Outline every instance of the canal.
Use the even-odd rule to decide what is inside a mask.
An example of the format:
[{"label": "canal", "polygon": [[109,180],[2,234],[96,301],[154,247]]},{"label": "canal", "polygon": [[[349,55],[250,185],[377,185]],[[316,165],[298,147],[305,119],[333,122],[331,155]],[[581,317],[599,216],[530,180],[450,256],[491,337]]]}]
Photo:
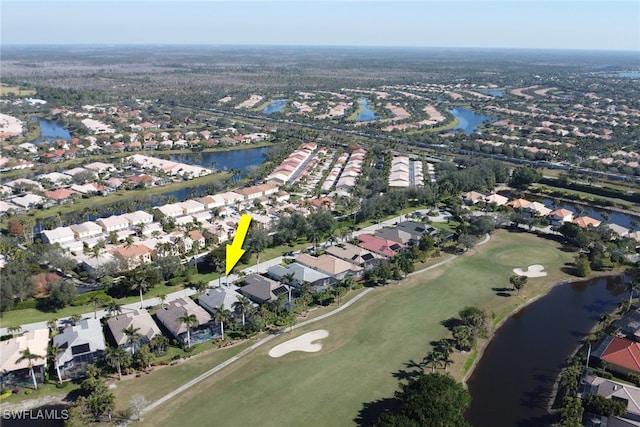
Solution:
[{"label": "canal", "polygon": [[519,427],[550,426],[554,419],[547,410],[553,392],[553,387],[566,359],[570,356],[598,322],[602,313],[614,311],[617,305],[626,295],[623,276],[612,276],[558,285],[543,297],[518,311],[503,324],[485,350],[467,384],[472,397],[472,404],[466,415],[467,420],[475,427]]}]

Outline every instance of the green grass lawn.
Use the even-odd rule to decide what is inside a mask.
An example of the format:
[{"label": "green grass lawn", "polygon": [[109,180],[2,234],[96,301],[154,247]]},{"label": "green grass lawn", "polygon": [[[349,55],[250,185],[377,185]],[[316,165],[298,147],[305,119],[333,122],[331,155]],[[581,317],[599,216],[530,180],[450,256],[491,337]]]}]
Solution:
[{"label": "green grass lawn", "polygon": [[[391,396],[399,382],[392,374],[402,369],[409,360],[420,360],[429,350],[429,342],[450,336],[441,321],[457,315],[458,310],[467,305],[477,305],[498,316],[503,316],[551,284],[567,278],[559,269],[575,255],[561,251],[557,243],[528,234],[497,231],[488,243],[441,267],[374,291],[341,313],[278,338],[178,396],[174,400],[146,415],[143,425],[205,425],[213,420],[224,420],[225,425],[259,426],[318,425],[351,425],[364,403]],[[321,328],[327,329],[331,335],[323,341],[324,347],[319,353],[292,353],[277,359],[270,358],[267,353],[274,345],[309,331]],[[498,297],[492,287],[508,287],[513,268],[542,263],[549,273],[549,277],[530,279],[520,296]],[[456,363],[450,371],[460,379],[469,355],[455,354]],[[177,383],[166,386],[158,380],[157,385],[167,392],[176,387]],[[160,390],[150,386],[153,394],[161,395]],[[181,383],[191,378],[184,376]]]},{"label": "green grass lawn", "polygon": [[[14,310],[3,312],[0,318],[0,327],[5,327],[16,326],[24,324],[50,320],[55,318],[57,319],[70,316],[76,314],[80,314],[92,312],[94,308],[92,304],[78,306],[68,306],[55,312],[44,312],[34,308]],[[162,294],[166,295],[183,289],[182,287],[176,286],[167,286],[163,284],[159,284],[150,289],[143,297],[145,300]],[[139,296],[130,296],[116,300],[119,304],[123,305],[141,301]],[[103,309],[98,306],[98,310]]]}]

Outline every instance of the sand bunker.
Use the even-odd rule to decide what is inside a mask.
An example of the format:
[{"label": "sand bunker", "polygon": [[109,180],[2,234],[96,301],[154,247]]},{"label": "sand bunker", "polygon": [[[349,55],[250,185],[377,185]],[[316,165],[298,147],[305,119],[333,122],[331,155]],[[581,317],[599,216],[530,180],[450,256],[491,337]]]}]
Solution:
[{"label": "sand bunker", "polygon": [[530,278],[535,277],[542,277],[547,276],[547,272],[544,271],[544,265],[534,264],[536,265],[530,265],[526,271],[520,268],[514,268],[513,271],[516,274],[520,276],[525,276]]},{"label": "sand bunker", "polygon": [[280,357],[294,351],[313,352],[319,352],[322,348],[322,344],[312,342],[314,341],[328,337],[329,335],[328,330],[321,329],[306,333],[296,338],[289,340],[274,347],[269,352],[269,356],[276,358]]}]

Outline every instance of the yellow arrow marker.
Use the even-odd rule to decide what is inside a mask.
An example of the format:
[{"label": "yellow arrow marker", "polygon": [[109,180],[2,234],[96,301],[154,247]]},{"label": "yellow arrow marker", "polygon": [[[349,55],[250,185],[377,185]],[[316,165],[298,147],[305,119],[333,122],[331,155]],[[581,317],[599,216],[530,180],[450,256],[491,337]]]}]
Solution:
[{"label": "yellow arrow marker", "polygon": [[238,227],[232,243],[231,245],[227,244],[226,247],[226,275],[228,276],[231,271],[245,252],[242,246],[246,237],[252,217],[244,213],[240,219]]}]

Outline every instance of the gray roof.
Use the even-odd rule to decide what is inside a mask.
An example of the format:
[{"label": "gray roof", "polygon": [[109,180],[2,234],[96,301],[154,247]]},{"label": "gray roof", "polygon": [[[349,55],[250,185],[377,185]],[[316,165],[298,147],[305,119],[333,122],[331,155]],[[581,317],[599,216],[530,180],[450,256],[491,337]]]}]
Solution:
[{"label": "gray roof", "polygon": [[415,240],[419,240],[422,235],[427,234],[433,234],[438,231],[432,226],[411,221],[405,221],[400,223],[396,226],[398,229],[408,233],[412,235]]},{"label": "gray roof", "polygon": [[294,262],[285,267],[278,265],[273,266],[268,269],[268,274],[276,280],[280,280],[285,276],[292,273],[296,283],[300,284],[307,282],[313,285],[328,285],[332,278],[326,274],[310,268],[296,262]]},{"label": "gray roof", "polygon": [[145,310],[135,310],[111,318],[107,321],[107,325],[113,336],[117,345],[122,345],[127,343],[127,337],[124,333],[123,330],[131,327],[139,329],[138,333],[148,341],[151,341],[156,335],[161,335],[161,331],[154,321],[151,315]]},{"label": "gray roof", "polygon": [[395,228],[382,228],[384,229],[377,230],[374,235],[385,239],[404,244],[407,244],[414,240],[418,240],[415,236],[409,233],[399,229]]},{"label": "gray roof", "polygon": [[640,328],[640,313],[636,310],[628,313],[620,319],[612,324],[618,329],[625,335],[632,336],[639,332]]},{"label": "gray roof", "polygon": [[247,284],[241,288],[239,292],[253,300],[259,303],[269,302],[270,301],[277,298],[280,294],[289,292],[289,287],[285,285],[258,274],[252,274],[245,277],[242,281]]},{"label": "gray roof", "polygon": [[210,289],[205,293],[198,297],[198,303],[203,307],[210,312],[221,305],[225,308],[231,309],[234,303],[237,301],[240,294],[234,290],[221,287],[215,287],[217,288]]},{"label": "gray roof", "polygon": [[326,253],[345,260],[357,265],[362,265],[365,263],[371,262],[377,259],[381,259],[382,257],[366,249],[347,243],[341,243],[340,246],[332,246],[326,249]]},{"label": "gray roof", "polygon": [[158,309],[156,312],[157,319],[176,337],[181,334],[187,332],[187,327],[177,319],[185,315],[185,311],[188,314],[194,314],[198,321],[198,325],[203,325],[207,323],[211,320],[211,316],[201,307],[196,304],[192,299],[183,297],[169,302],[165,308]]},{"label": "gray roof", "polygon": [[99,320],[90,318],[81,320],[74,326],[70,326],[66,328],[59,334],[53,337],[53,344],[58,346],[62,349],[64,349],[64,353],[59,356],[57,365],[61,366],[70,361],[76,356],[84,354],[88,354],[100,351],[104,351],[106,347],[101,324]]}]

